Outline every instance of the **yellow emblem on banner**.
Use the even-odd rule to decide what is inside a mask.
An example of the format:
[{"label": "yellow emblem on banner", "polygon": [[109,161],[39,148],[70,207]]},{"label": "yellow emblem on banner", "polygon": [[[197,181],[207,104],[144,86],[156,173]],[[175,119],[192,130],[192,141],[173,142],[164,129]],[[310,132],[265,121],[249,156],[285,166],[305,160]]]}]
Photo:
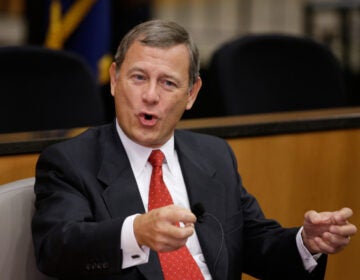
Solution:
[{"label": "yellow emblem on banner", "polygon": [[56,49],[60,49],[63,47],[64,43],[74,31],[85,17],[88,13],[94,4],[95,4],[96,0],[82,0],[74,1],[74,3],[64,15],[62,15],[62,8],[60,0],[52,0],[50,7],[49,26],[45,41],[45,46],[51,48]]}]

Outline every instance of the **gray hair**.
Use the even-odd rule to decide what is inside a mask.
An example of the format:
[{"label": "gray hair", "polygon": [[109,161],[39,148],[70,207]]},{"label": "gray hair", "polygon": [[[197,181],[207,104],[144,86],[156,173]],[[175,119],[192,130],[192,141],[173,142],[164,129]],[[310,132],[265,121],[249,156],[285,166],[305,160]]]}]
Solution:
[{"label": "gray hair", "polygon": [[173,21],[159,20],[152,20],[140,24],[136,26],[126,34],[119,44],[115,57],[115,62],[117,66],[117,70],[119,70],[127,52],[131,45],[137,40],[146,46],[162,48],[167,48],[184,43],[188,49],[190,61],[189,74],[189,85],[191,88],[199,76],[200,65],[199,52],[197,47],[190,35],[183,27]]}]

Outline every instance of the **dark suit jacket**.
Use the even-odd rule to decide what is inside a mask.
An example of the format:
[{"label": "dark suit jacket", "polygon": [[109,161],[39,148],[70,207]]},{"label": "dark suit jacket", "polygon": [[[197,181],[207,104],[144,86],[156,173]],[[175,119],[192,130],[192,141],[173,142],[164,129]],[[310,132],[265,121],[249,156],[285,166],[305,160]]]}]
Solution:
[{"label": "dark suit jacket", "polygon": [[[149,263],[122,270],[122,253],[120,249],[120,238],[122,223],[128,215],[145,212],[131,167],[122,144],[117,134],[114,123],[91,129],[79,136],[47,148],[41,155],[37,164],[35,189],[36,195],[36,212],[33,219],[33,233],[37,262],[41,271],[61,279],[149,279],[158,280],[163,278],[157,255],[151,251]],[[242,271],[263,279],[323,279],[326,257],[311,275],[304,270],[296,245],[295,236],[298,228],[284,229],[276,221],[266,220],[256,200],[244,188],[237,170],[237,163],[232,151],[225,141],[215,137],[183,131],[175,131],[175,144],[189,197],[190,205],[201,202],[206,210],[201,223],[196,223],[196,229],[202,250],[213,279],[240,279]]]}]

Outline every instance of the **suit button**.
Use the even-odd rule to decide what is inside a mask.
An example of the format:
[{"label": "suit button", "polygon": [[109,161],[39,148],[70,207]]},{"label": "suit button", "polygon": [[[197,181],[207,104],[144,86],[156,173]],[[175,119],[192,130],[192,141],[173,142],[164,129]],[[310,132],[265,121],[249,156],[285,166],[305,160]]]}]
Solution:
[{"label": "suit button", "polygon": [[102,268],[105,269],[109,269],[110,266],[108,262],[105,262],[102,264]]}]

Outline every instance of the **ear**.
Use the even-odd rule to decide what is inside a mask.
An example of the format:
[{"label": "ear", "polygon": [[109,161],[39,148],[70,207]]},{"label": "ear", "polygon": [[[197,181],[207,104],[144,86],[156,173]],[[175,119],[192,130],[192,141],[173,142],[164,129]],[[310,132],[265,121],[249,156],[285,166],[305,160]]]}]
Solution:
[{"label": "ear", "polygon": [[115,62],[113,62],[110,67],[109,70],[110,80],[110,84],[111,94],[114,98],[115,92],[115,88],[117,81],[117,72],[116,67],[117,67]]},{"label": "ear", "polygon": [[186,106],[186,110],[190,110],[195,102],[199,92],[202,85],[202,81],[200,77],[198,77],[196,81],[193,85],[188,95],[187,103]]}]

